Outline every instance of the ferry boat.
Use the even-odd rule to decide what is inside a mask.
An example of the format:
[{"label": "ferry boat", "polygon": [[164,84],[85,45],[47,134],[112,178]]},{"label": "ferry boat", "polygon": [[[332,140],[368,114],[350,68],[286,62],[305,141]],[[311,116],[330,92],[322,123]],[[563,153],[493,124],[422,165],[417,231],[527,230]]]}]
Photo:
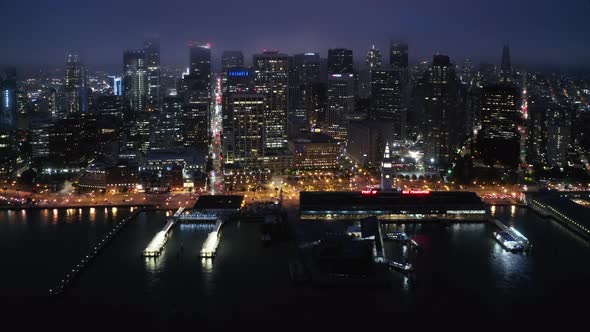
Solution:
[{"label": "ferry boat", "polygon": [[402,272],[411,272],[413,269],[413,267],[411,263],[405,263],[405,264],[393,261],[388,261],[387,265],[391,268],[395,269]]},{"label": "ferry boat", "polygon": [[385,234],[384,238],[385,240],[400,241],[406,241],[409,239],[406,233],[405,232],[401,232],[397,231],[395,232],[390,232]]},{"label": "ferry boat", "polygon": [[498,232],[494,232],[494,238],[507,250],[511,252],[518,252],[524,250],[525,247],[521,244],[511,235],[507,232],[505,231],[502,231]]}]

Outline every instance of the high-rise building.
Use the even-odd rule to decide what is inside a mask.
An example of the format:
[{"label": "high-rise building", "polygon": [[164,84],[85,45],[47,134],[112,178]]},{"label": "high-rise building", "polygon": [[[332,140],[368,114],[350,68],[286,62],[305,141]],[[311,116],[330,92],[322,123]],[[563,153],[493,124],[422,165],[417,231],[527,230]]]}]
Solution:
[{"label": "high-rise building", "polygon": [[223,91],[222,100],[222,123],[223,129],[222,144],[222,148],[224,155],[224,164],[233,164],[235,159],[234,128],[234,106],[232,96],[237,94],[244,95],[252,94],[254,76],[251,70],[241,67],[235,67],[227,70],[222,87]]},{"label": "high-rise building", "polygon": [[189,76],[193,86],[188,88],[193,90],[198,89],[210,89],[211,73],[211,48],[210,44],[200,45],[192,42],[189,46],[190,53],[189,62]]},{"label": "high-rise building", "polygon": [[132,50],[124,52],[123,61],[124,68],[123,69],[124,74],[123,79],[123,94],[129,109],[130,110],[135,113],[144,111],[146,107],[148,92],[148,88],[147,71],[145,59],[145,52],[142,50]]},{"label": "high-rise building", "polygon": [[66,109],[67,113],[72,113],[87,112],[88,98],[86,79],[86,74],[77,54],[69,54],[67,58],[66,67],[65,85],[64,88],[66,96]]},{"label": "high-rise building", "polygon": [[409,64],[408,53],[408,43],[401,41],[392,41],[390,47],[390,65],[392,68],[403,69],[407,69]]},{"label": "high-rise building", "polygon": [[111,82],[112,90],[114,96],[122,96],[123,94],[123,89],[122,78],[119,76],[109,76],[110,82]]},{"label": "high-rise building", "polygon": [[502,52],[501,64],[500,69],[500,82],[511,82],[512,80],[512,69],[510,55],[510,50],[508,45],[504,45]]},{"label": "high-rise building", "polygon": [[17,122],[17,87],[16,68],[9,68],[0,73],[0,129],[15,129]]},{"label": "high-rise building", "polygon": [[347,136],[348,120],[348,116],[354,112],[355,92],[354,94],[355,79],[353,73],[343,74],[337,73],[329,74],[328,83],[328,106],[326,119],[327,133],[335,139],[342,140],[346,140]]},{"label": "high-rise building", "polygon": [[209,44],[199,45],[192,43],[189,46],[189,74],[184,76],[183,81],[183,92],[185,103],[183,120],[184,124],[184,143],[186,147],[205,149],[209,139],[209,114],[211,103],[211,49]]},{"label": "high-rise building", "polygon": [[353,51],[349,49],[339,48],[328,50],[328,74],[354,74],[353,59]]},{"label": "high-rise building", "polygon": [[425,74],[422,84],[424,90],[422,103],[424,118],[423,130],[425,138],[425,159],[428,165],[443,167],[448,165],[451,161],[452,154],[459,146],[465,134],[464,118],[461,114],[461,108],[459,107],[458,90],[458,81],[455,75],[454,67],[447,55],[435,55],[431,66]]},{"label": "high-rise building", "polygon": [[480,144],[480,150],[483,157],[488,163],[499,163],[508,166],[514,167],[518,164],[520,148],[520,136],[518,128],[520,124],[519,97],[519,93],[517,88],[511,85],[501,84],[495,84],[484,87],[482,91],[482,101],[481,118],[482,126],[478,140]]},{"label": "high-rise building", "polygon": [[370,71],[371,77],[371,101],[370,118],[377,120],[383,120],[392,121],[393,125],[392,132],[392,136],[394,140],[401,140],[405,138],[406,118],[406,113],[402,101],[403,82],[402,79],[403,75],[401,70],[395,69],[374,69]]},{"label": "high-rise building", "polygon": [[242,67],[244,66],[244,57],[242,52],[240,51],[224,51],[222,54],[221,60],[222,64],[222,70],[226,70],[231,68]]},{"label": "high-rise building", "polygon": [[255,93],[263,94],[266,98],[265,107],[265,151],[277,150],[286,151],[287,147],[288,102],[289,70],[289,58],[286,54],[281,54],[275,51],[268,51],[253,56],[253,60],[255,73]]},{"label": "high-rise building", "polygon": [[265,106],[266,96],[259,94],[247,94],[238,93],[230,95],[230,101],[233,114],[233,155],[233,162],[247,169],[255,169],[261,167],[262,163],[262,159],[265,155],[266,146],[264,137],[265,133],[265,125],[266,121],[265,116],[266,111]]},{"label": "high-rise building", "polygon": [[159,110],[161,97],[160,92],[160,42],[158,37],[152,37],[145,40],[144,43],[145,60],[147,72],[148,93],[147,102],[148,107],[153,110]]},{"label": "high-rise building", "polygon": [[377,49],[376,50],[374,44],[371,49],[367,52],[366,63],[369,70],[371,70],[379,68],[382,66],[382,54],[380,50]]},{"label": "high-rise building", "polygon": [[305,120],[309,125],[318,119],[314,116],[318,111],[317,94],[318,84],[320,81],[320,58],[318,53],[308,52],[294,55],[290,80],[291,82],[290,94],[289,96],[293,111],[292,113],[297,117]]}]

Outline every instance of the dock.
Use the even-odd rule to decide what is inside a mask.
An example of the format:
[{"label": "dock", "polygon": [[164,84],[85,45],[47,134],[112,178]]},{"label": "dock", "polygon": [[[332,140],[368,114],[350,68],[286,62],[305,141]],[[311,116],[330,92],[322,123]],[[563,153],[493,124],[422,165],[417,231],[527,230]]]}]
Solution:
[{"label": "dock", "polygon": [[55,287],[49,289],[49,296],[55,296],[60,295],[64,292],[71,286],[73,282],[94,260],[103,250],[121,231],[128,223],[136,217],[141,210],[138,209],[132,213],[129,217],[125,218],[120,221],[101,239],[93,246],[90,253],[81,259],[79,263],[74,266],[71,270],[67,272],[64,278],[59,281]]},{"label": "dock", "polygon": [[142,253],[143,257],[159,257],[161,254],[168,239],[169,234],[172,229],[177,223],[185,208],[181,207],[176,212],[167,222],[163,229],[157,233]]},{"label": "dock", "polygon": [[220,241],[220,230],[223,223],[222,219],[218,219],[212,232],[208,234],[207,238],[204,243],[200,252],[200,258],[213,258],[216,256],[216,252]]}]

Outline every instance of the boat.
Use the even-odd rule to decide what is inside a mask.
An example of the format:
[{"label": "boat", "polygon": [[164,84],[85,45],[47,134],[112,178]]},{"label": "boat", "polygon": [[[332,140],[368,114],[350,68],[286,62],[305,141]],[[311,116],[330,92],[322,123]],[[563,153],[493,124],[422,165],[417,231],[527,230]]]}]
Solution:
[{"label": "boat", "polygon": [[411,263],[401,263],[393,261],[388,261],[387,265],[391,268],[392,268],[401,272],[411,272],[413,269],[413,267]]},{"label": "boat", "polygon": [[395,232],[390,232],[385,234],[384,239],[385,240],[402,241],[406,241],[409,239],[406,233],[404,232],[397,231]]},{"label": "boat", "polygon": [[524,250],[525,246],[524,246],[517,241],[514,237],[507,232],[505,231],[501,231],[499,232],[494,232],[494,237],[507,251],[514,252],[518,252]]}]

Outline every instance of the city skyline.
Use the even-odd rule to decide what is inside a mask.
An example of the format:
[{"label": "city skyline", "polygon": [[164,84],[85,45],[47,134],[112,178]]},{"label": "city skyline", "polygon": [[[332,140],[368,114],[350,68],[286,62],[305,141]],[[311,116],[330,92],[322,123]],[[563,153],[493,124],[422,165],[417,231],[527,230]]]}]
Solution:
[{"label": "city skyline", "polygon": [[[119,64],[121,51],[140,47],[140,41],[150,34],[158,34],[161,39],[161,64],[166,65],[186,65],[186,41],[212,42],[212,59],[219,59],[223,50],[243,50],[248,65],[252,54],[260,53],[262,49],[276,49],[282,53],[293,54],[308,51],[319,52],[322,57],[327,57],[327,49],[343,47],[352,49],[356,60],[374,45],[385,54],[391,39],[408,41],[411,60],[431,59],[432,54],[447,54],[453,59],[472,58],[476,62],[498,62],[500,45],[511,44],[513,63],[520,64],[583,66],[590,53],[586,33],[590,27],[583,15],[590,10],[590,3],[581,0],[573,1],[566,6],[557,6],[553,1],[533,1],[476,3],[460,0],[441,3],[425,0],[410,3],[373,1],[357,4],[348,1],[315,3],[302,1],[288,10],[281,6],[270,6],[268,1],[242,3],[230,1],[227,5],[241,15],[228,14],[226,9],[217,4],[205,3],[197,5],[184,1],[170,1],[164,5],[149,1],[138,7],[133,1],[122,4],[107,1],[97,5],[89,4],[84,8],[69,5],[72,1],[64,0],[59,12],[51,4],[26,1],[14,5],[8,16],[0,21],[16,33],[5,42],[5,48],[12,51],[0,55],[0,63],[4,65],[57,65],[62,63],[64,54],[77,52],[88,66],[98,67]],[[214,61],[214,70],[219,67],[218,61]]]}]

